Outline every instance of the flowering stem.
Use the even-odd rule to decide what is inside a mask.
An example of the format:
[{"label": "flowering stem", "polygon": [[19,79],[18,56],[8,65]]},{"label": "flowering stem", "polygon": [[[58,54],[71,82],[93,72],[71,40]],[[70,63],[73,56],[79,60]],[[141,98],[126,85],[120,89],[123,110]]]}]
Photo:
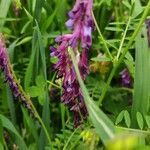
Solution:
[{"label": "flowering stem", "polygon": [[111,54],[107,45],[107,43],[104,38],[101,32],[96,20],[93,12],[92,13],[93,20],[94,22],[96,27],[101,40],[102,40],[102,42],[104,45],[105,50],[108,55],[112,61],[113,59],[113,58]]},{"label": "flowering stem", "polygon": [[34,115],[34,117],[38,120],[42,127],[44,131],[47,138],[49,144],[51,145],[52,142],[51,141],[50,137],[46,128],[43,122],[38,113],[31,100],[29,96],[27,95],[26,94],[22,87],[19,83],[19,81],[18,81],[16,76],[11,65],[9,59],[8,62],[8,66],[11,72],[15,83],[17,83],[19,91],[23,94],[26,100],[30,105],[32,108]]},{"label": "flowering stem", "polygon": [[149,1],[146,7],[141,19],[139,23],[135,29],[135,30],[130,39],[120,58],[117,62],[115,62],[114,66],[108,78],[107,82],[102,91],[101,97],[99,98],[98,105],[100,106],[105,96],[109,86],[115,73],[119,66],[122,62],[126,54],[131,46],[133,42],[140,30],[149,12],[150,8],[150,1]]},{"label": "flowering stem", "polygon": [[5,82],[7,82],[10,87],[15,98],[18,98],[23,105],[33,117],[37,119],[41,125],[44,131],[47,138],[49,144],[51,145],[51,140],[47,130],[43,122],[38,113],[31,100],[29,95],[27,95],[20,84],[20,83],[16,76],[10,61],[9,56],[7,52],[7,51],[3,37],[3,36],[0,32],[0,68],[4,73],[5,78]]}]

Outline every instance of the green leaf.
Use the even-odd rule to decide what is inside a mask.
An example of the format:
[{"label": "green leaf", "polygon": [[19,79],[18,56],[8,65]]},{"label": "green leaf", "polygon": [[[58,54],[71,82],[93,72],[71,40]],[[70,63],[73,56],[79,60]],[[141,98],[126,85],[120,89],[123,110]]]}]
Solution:
[{"label": "green leaf", "polygon": [[126,111],[122,110],[117,117],[115,124],[117,125],[122,121],[124,117],[124,112]]},{"label": "green leaf", "polygon": [[30,21],[34,18],[32,16],[24,7],[24,10],[27,16]]},{"label": "green leaf", "polygon": [[139,128],[142,130],[144,126],[144,122],[142,114],[139,112],[136,113],[136,117],[138,124]]},{"label": "green leaf", "polygon": [[120,32],[123,32],[123,29],[116,27],[106,27],[105,29],[109,31],[113,31],[118,32],[116,31]]},{"label": "green leaf", "polygon": [[124,116],[125,122],[128,128],[130,127],[131,123],[130,115],[128,111],[126,109],[124,112]]},{"label": "green leaf", "polygon": [[0,114],[0,119],[2,123],[2,126],[9,130],[13,133],[15,134],[19,141],[20,142],[16,144],[19,144],[20,149],[25,150],[27,150],[27,147],[24,141],[14,126],[10,121],[9,119],[8,119],[4,116]]},{"label": "green leaf", "polygon": [[148,128],[150,128],[150,116],[146,115],[148,116],[145,116],[145,118]]},{"label": "green leaf", "polygon": [[101,62],[111,61],[111,59],[106,57],[96,57],[91,59],[92,61]]},{"label": "green leaf", "polygon": [[[43,105],[44,105],[45,99],[45,95],[43,94],[41,94],[38,98],[40,104]],[[44,94],[44,91],[43,92]]]},{"label": "green leaf", "polygon": [[51,63],[56,64],[58,62],[58,58],[56,57],[51,57],[50,60]]},{"label": "green leaf", "polygon": [[38,55],[39,51],[37,44],[37,32],[35,29],[32,37],[32,52],[29,64],[28,65],[25,75],[24,83],[25,87],[25,90],[27,90],[34,78],[33,77],[33,71],[34,73],[34,77],[36,77],[37,71],[37,64],[35,65],[36,56]]},{"label": "green leaf", "polygon": [[[42,35],[37,21],[36,22],[37,39],[37,42],[39,50],[39,54],[38,52],[39,58],[37,58],[37,62],[39,63],[38,66],[38,72],[40,72],[40,73],[43,77],[45,81],[46,82],[47,80],[47,75],[46,58],[45,49],[44,47]],[[47,116],[50,116],[49,101],[48,92],[47,83],[45,86],[45,88],[43,92],[43,98],[44,96],[43,101],[41,98],[41,96],[39,102],[41,102],[41,99],[43,103],[42,112],[42,119],[45,124],[46,127],[50,134],[50,127],[49,123],[50,123],[49,119],[47,119],[47,117],[50,118]],[[43,140],[47,138],[44,135],[44,133],[42,129],[41,132],[39,140],[39,145],[40,145],[39,149],[43,148],[43,144],[44,144],[46,140]],[[46,1],[42,0],[44,4],[44,2]]]},{"label": "green leaf", "polygon": [[0,150],[4,150],[3,144],[0,142]]},{"label": "green leaf", "polygon": [[[0,18],[6,18],[8,12],[11,2],[11,0],[1,0],[0,3]],[[0,31],[1,31],[3,26],[5,22],[5,20],[1,20],[0,23]]]},{"label": "green leaf", "polygon": [[28,92],[31,97],[35,97],[39,96],[39,93],[40,89],[36,86],[31,86],[33,87],[29,87],[27,91],[27,94]]},{"label": "green leaf", "polygon": [[131,6],[129,2],[124,0],[124,1],[121,2],[130,10],[131,8]]},{"label": "green leaf", "polygon": [[30,41],[31,41],[32,37],[30,36],[24,38],[15,45],[18,46],[26,43]]},{"label": "green leaf", "polygon": [[46,82],[43,76],[42,75],[38,75],[40,76],[37,76],[36,81],[36,85],[40,87],[41,88],[43,88],[46,84]]},{"label": "green leaf", "polygon": [[143,9],[141,3],[141,1],[139,0],[134,1],[136,0],[134,0],[133,4],[134,3],[133,17],[136,18],[141,12],[142,14]]},{"label": "green leaf", "polygon": [[38,75],[40,76],[37,76],[36,80],[35,78],[36,82],[36,86],[32,86],[27,89],[27,91],[31,97],[38,97],[39,102],[42,106],[44,104],[45,100],[45,89],[46,83],[43,77],[44,76]]},{"label": "green leaf", "polygon": [[32,120],[34,119],[30,117],[29,114],[25,108],[21,107],[22,109],[23,114],[24,118],[25,122],[26,120],[27,127],[25,128],[29,129],[29,131],[33,136],[36,142],[37,144],[38,142],[38,129],[37,131],[38,127],[37,129],[35,120]]},{"label": "green leaf", "polygon": [[114,138],[115,128],[112,122],[111,121],[101,110],[90,97],[86,87],[85,86],[81,78],[79,70],[77,65],[76,60],[74,53],[71,48],[68,48],[68,51],[71,57],[75,70],[83,95],[85,102],[87,108],[90,116],[90,118],[92,121],[97,133],[98,133],[105,145],[107,141],[113,138]]},{"label": "green leaf", "polygon": [[0,143],[3,143],[3,128],[1,120],[0,121]]},{"label": "green leaf", "polygon": [[44,21],[42,27],[42,31],[46,31],[49,26],[53,23],[54,18],[56,15],[58,11],[60,6],[58,4],[55,9],[51,15]]},{"label": "green leaf", "polygon": [[138,35],[136,39],[135,47],[136,49],[135,54],[136,52],[135,61],[135,70],[134,87],[134,91],[132,109],[131,113],[132,115],[132,119],[133,127],[138,127],[136,116],[137,112],[139,112],[144,116],[148,114],[150,105],[149,100],[150,82],[149,73],[150,75],[150,49],[148,45],[148,41],[146,25],[144,25],[142,29]]},{"label": "green leaf", "polygon": [[16,45],[16,44],[21,38],[21,37],[17,39],[12,43],[10,44],[8,49],[9,57],[12,64],[14,60],[14,53]]},{"label": "green leaf", "polygon": [[34,20],[37,20],[39,22],[41,18],[41,14],[42,8],[45,2],[45,0],[36,0],[36,3],[34,13]]},{"label": "green leaf", "polygon": [[28,27],[28,26],[33,22],[29,20],[26,24],[22,27],[21,34],[25,33]]}]

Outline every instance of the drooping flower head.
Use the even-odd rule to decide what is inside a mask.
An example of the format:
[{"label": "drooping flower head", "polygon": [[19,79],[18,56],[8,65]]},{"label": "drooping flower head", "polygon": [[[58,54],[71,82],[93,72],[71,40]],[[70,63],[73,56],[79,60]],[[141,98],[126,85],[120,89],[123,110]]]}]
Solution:
[{"label": "drooping flower head", "polygon": [[5,78],[5,82],[7,82],[15,98],[19,98],[24,107],[26,107],[30,113],[30,114],[34,116],[34,112],[32,110],[32,106],[31,106],[29,101],[26,98],[24,94],[20,89],[15,76],[13,74],[13,70],[10,64],[9,59],[7,52],[7,50],[5,46],[5,42],[4,42],[2,34],[0,32],[0,70],[2,70],[4,74]]},{"label": "drooping flower head", "polygon": [[62,93],[61,101],[68,106],[73,113],[74,115],[74,122],[75,126],[79,125],[81,120],[87,116],[87,109],[86,109],[82,94],[76,75],[72,62],[68,53],[68,47],[71,47],[74,52],[76,57],[76,61],[78,65],[82,79],[85,80],[86,77],[88,73],[88,51],[91,46],[92,42],[92,37],[91,33],[94,26],[93,20],[91,15],[92,9],[93,0],[76,0],[76,2],[72,10],[68,13],[69,19],[66,23],[66,25],[72,32],[71,34],[67,34],[60,36],[57,37],[55,41],[56,41],[57,45],[56,47],[50,47],[51,51],[51,56],[53,57],[54,56],[58,58],[58,62],[56,63],[54,67],[57,71],[57,77],[63,79],[63,95]]}]

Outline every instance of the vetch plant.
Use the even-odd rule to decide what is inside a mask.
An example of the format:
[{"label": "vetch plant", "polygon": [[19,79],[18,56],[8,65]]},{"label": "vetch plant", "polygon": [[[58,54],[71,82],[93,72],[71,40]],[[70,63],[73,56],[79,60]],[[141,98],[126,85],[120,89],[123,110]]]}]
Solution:
[{"label": "vetch plant", "polygon": [[2,34],[0,34],[0,68],[3,72],[5,77],[5,80],[8,84],[15,98],[20,99],[20,101],[23,105],[29,112],[33,117],[37,119],[43,128],[44,131],[47,137],[49,144],[51,144],[51,140],[49,136],[48,132],[44,124],[35,108],[30,99],[26,94],[19,83],[15,75],[11,65],[9,59],[6,47],[5,48],[5,44]]},{"label": "vetch plant", "polygon": [[27,99],[23,92],[20,89],[19,84],[18,84],[15,76],[14,75],[11,64],[10,64],[7,52],[7,49],[6,49],[4,40],[2,36],[2,34],[0,34],[0,69],[4,72],[5,78],[5,83],[6,81],[9,85],[15,98],[19,98],[21,102],[28,110],[33,116],[35,116],[30,103]]},{"label": "vetch plant", "polygon": [[72,32],[71,34],[67,34],[60,36],[57,37],[55,41],[56,41],[57,45],[54,47],[50,47],[51,51],[52,51],[51,54],[52,58],[54,56],[58,58],[58,62],[54,65],[55,70],[57,70],[57,78],[62,78],[63,80],[63,91],[61,99],[62,102],[68,106],[73,113],[74,115],[74,122],[75,126],[79,125],[81,120],[87,116],[87,110],[84,102],[83,97],[78,81],[76,77],[75,71],[69,55],[68,54],[68,47],[70,47],[74,50],[76,57],[76,61],[80,70],[81,75],[83,80],[85,80],[89,70],[88,69],[88,53],[90,46],[91,48],[92,41],[92,37],[91,33],[93,28],[94,28],[94,25],[91,13],[92,11],[93,0],[89,0],[85,1],[77,0],[72,10],[68,13],[69,19],[66,23],[66,25]]},{"label": "vetch plant", "polygon": [[[149,149],[150,143],[149,137],[150,119],[150,105],[149,96],[150,82],[149,78],[150,70],[150,23],[149,19],[150,1],[138,0],[100,0],[76,0],[72,1],[64,0],[36,0],[32,1],[10,0],[0,0],[0,33],[6,36],[6,41],[0,35],[0,149],[19,149],[23,150],[30,149],[42,149],[75,150],[85,149],[89,150],[108,149]],[[68,21],[66,21],[66,12],[72,7],[68,14]],[[72,122],[72,116],[74,116],[74,125]],[[50,43],[50,56],[48,49]],[[88,117],[88,121],[83,120]],[[94,33],[92,31],[96,29]]]}]

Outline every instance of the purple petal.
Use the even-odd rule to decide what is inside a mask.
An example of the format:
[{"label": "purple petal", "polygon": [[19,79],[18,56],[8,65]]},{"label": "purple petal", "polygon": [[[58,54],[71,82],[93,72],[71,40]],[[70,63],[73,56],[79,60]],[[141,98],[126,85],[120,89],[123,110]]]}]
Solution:
[{"label": "purple petal", "polygon": [[70,19],[65,23],[68,28],[72,29],[73,28],[74,20],[72,19]]}]

